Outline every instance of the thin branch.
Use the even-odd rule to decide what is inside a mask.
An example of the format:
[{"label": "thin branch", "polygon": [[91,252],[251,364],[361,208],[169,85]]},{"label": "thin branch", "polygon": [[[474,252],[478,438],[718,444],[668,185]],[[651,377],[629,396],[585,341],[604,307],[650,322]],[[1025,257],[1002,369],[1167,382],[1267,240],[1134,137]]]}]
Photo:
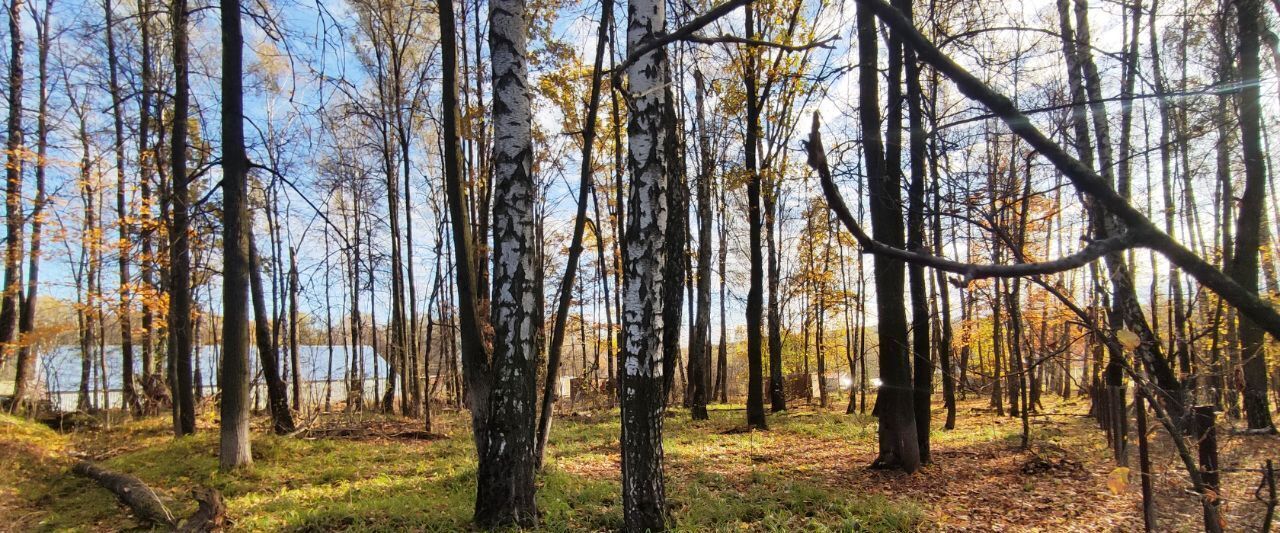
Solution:
[{"label": "thin branch", "polygon": [[351,244],[341,228],[340,228],[330,220],[326,213],[313,203],[310,197],[298,188],[292,181],[288,179],[281,173],[272,168],[258,163],[250,162],[247,168],[254,169],[260,169],[269,173],[274,177],[287,185],[304,200],[317,216],[319,216],[326,224],[337,232],[337,236],[342,240],[345,248],[350,248]]},{"label": "thin branch", "polygon": [[738,8],[751,3],[755,0],[729,0],[724,3],[712,8],[705,13],[673,31],[665,34],[657,33],[657,38],[642,44],[638,49],[629,51],[624,61],[614,67],[613,74],[615,78],[625,71],[643,56],[676,41],[688,39],[701,29]]},{"label": "thin branch", "polygon": [[755,39],[750,39],[732,35],[702,36],[694,35],[683,40],[703,44],[719,44],[726,43],[760,47],[775,48],[790,52],[800,52],[817,48],[834,49],[833,43],[839,40],[839,36],[833,36],[821,40],[795,45]]}]

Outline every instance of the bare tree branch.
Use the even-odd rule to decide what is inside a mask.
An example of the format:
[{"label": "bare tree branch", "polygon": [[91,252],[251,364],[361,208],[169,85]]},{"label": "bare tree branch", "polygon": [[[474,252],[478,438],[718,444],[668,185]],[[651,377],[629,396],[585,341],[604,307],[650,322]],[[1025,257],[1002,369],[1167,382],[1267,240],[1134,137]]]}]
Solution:
[{"label": "bare tree branch", "polygon": [[975,264],[956,261],[927,253],[893,247],[875,240],[863,230],[850,212],[832,178],[819,131],[820,119],[816,111],[813,116],[813,123],[806,149],[808,153],[808,164],[817,171],[824,194],[830,207],[858,242],[863,251],[941,270],[963,275],[963,280],[951,280],[956,286],[963,287],[974,280],[990,278],[1007,278],[1024,277],[1061,272],[1081,267],[1110,253],[1141,246],[1149,235],[1140,231],[1128,231],[1120,235],[1091,242],[1078,252],[1051,261],[1009,264]]},{"label": "bare tree branch", "polygon": [[834,36],[824,39],[796,45],[747,38],[731,35],[705,36],[693,35],[683,40],[704,44],[719,44],[723,43],[781,49],[790,52],[799,52],[817,48],[834,49],[833,43],[838,40],[838,36]]},{"label": "bare tree branch", "polygon": [[738,8],[751,3],[755,0],[729,0],[709,10],[705,13],[673,31],[665,34],[659,34],[657,38],[647,42],[637,49],[629,51],[624,61],[613,67],[613,76],[617,77],[643,56],[676,41],[687,39],[706,26]]},{"label": "bare tree branch", "polygon": [[1129,233],[1138,233],[1143,246],[1158,251],[1174,264],[1219,295],[1227,302],[1276,338],[1280,340],[1280,313],[1268,303],[1159,229],[1145,216],[1115,191],[1109,183],[1045,135],[1008,98],[994,90],[944,54],[925,37],[896,9],[883,0],[857,0],[865,5],[909,46],[916,51],[919,59],[948,77],[964,95],[985,105],[1015,133],[1046,158],[1080,190],[1126,225]]}]

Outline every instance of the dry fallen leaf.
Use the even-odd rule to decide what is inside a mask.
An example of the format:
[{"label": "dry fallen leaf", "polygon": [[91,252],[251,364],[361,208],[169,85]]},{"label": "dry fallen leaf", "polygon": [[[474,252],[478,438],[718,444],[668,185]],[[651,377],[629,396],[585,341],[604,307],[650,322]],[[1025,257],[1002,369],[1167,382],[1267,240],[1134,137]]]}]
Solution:
[{"label": "dry fallen leaf", "polygon": [[1128,486],[1128,478],[1130,469],[1126,467],[1117,467],[1109,474],[1107,482],[1107,487],[1114,495],[1118,495],[1124,492]]}]

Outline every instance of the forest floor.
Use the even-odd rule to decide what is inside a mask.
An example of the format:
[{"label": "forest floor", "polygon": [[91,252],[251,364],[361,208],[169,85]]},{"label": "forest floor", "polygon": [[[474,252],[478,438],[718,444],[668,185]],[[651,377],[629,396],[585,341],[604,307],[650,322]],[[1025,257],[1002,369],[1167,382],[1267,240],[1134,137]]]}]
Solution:
[{"label": "forest floor", "polygon": [[[714,406],[710,421],[690,422],[685,411],[673,410],[666,421],[667,492],[671,515],[680,530],[991,531],[1141,531],[1139,483],[1108,483],[1117,475],[1103,437],[1081,401],[1046,401],[1044,412],[1033,417],[1031,449],[1020,449],[1020,420],[993,414],[982,400],[960,404],[957,430],[939,432],[943,413],[934,411],[933,462],[914,475],[866,469],[876,454],[876,419],[801,405],[788,412],[769,416],[769,431],[744,431],[742,408]],[[198,485],[216,488],[224,494],[233,530],[426,530],[449,531],[469,528],[476,467],[466,417],[455,411],[436,412],[435,434],[424,434],[417,422],[375,415],[336,415],[313,420],[313,430],[293,438],[266,435],[266,418],[255,418],[252,469],[227,475],[217,472],[216,420],[206,414],[195,437],[173,440],[166,419],[158,418],[62,433],[8,416],[0,419],[0,530],[127,530],[139,527],[108,492],[67,472],[73,457],[90,458],[112,469],[135,474],[155,488],[179,517],[195,510],[189,492]],[[538,503],[544,530],[616,530],[621,523],[617,410],[564,416],[555,423],[546,466],[539,479]],[[1200,514],[1196,500],[1186,494],[1186,480],[1161,434],[1153,435],[1161,531],[1199,530]],[[1228,530],[1256,530],[1263,507],[1252,498],[1260,474],[1243,470],[1225,474]],[[1249,469],[1280,450],[1276,437],[1224,434],[1223,466]]]}]

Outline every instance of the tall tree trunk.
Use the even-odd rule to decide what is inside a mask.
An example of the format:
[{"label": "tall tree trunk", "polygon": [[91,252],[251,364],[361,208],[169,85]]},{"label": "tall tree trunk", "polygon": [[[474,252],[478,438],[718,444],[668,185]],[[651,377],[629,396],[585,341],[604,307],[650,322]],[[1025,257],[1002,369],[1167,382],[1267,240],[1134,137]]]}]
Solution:
[{"label": "tall tree trunk", "polygon": [[329,226],[323,226],[324,251],[324,293],[326,346],[328,355],[323,408],[324,412],[331,412],[333,372],[335,349],[335,341],[332,315],[333,311],[331,296],[332,283],[331,276],[331,267],[329,261],[331,251]]},{"label": "tall tree trunk", "polygon": [[[1184,300],[1181,270],[1171,263],[1169,266],[1168,283],[1171,294],[1172,317],[1170,326],[1172,341],[1170,350],[1175,356],[1182,377],[1185,381],[1191,372],[1188,321],[1187,312]],[[1172,177],[1173,169],[1173,143],[1170,130],[1174,127],[1170,98],[1159,98],[1161,178],[1164,207],[1164,231],[1171,235],[1175,235],[1175,223],[1176,207]],[[1164,94],[1168,91],[1160,61],[1160,49],[1157,33],[1156,17],[1158,2],[1153,2],[1151,8],[1151,18],[1148,23],[1152,77],[1156,93]]]},{"label": "tall tree trunk", "polygon": [[[345,220],[352,220],[354,227],[349,244],[344,252],[347,257],[348,270],[346,273],[348,281],[351,315],[348,321],[349,325],[350,349],[347,366],[348,374],[345,409],[349,412],[359,410],[363,403],[363,374],[364,368],[362,362],[363,344],[363,327],[360,310],[359,283],[360,217],[352,183],[352,214],[344,217],[344,233],[348,229]],[[257,299],[261,291],[260,276],[257,272],[256,257],[251,271],[258,277],[250,278],[254,285],[253,290],[258,292],[254,295],[255,323],[261,307]],[[263,357],[263,345],[270,349],[270,340],[265,328],[265,308],[261,316],[263,325],[255,328],[259,332],[259,356]],[[254,238],[250,235],[251,246]]]},{"label": "tall tree trunk", "polygon": [[222,50],[222,88],[223,246],[223,342],[219,383],[221,391],[220,414],[221,419],[219,458],[221,470],[226,471],[251,464],[252,458],[249,431],[249,408],[248,301],[249,269],[253,267],[248,253],[247,238],[252,229],[249,225],[247,172],[249,162],[245,149],[243,126],[242,47],[240,0],[221,0]]},{"label": "tall tree trunk", "polygon": [[189,203],[187,161],[187,137],[189,101],[188,66],[188,10],[186,0],[173,0],[170,13],[173,37],[173,67],[175,75],[171,151],[171,186],[170,190],[171,214],[169,261],[170,266],[169,285],[170,307],[168,315],[168,326],[176,375],[177,390],[173,398],[179,407],[176,433],[180,436],[195,433],[195,413],[192,365],[192,304],[189,226]]},{"label": "tall tree trunk", "polygon": [[[1258,83],[1260,79],[1259,50],[1259,35],[1266,18],[1262,11],[1260,0],[1235,0],[1238,28],[1241,89],[1239,96],[1239,116],[1245,175],[1244,189],[1240,201],[1237,222],[1235,249],[1229,272],[1234,279],[1248,290],[1257,293],[1259,272],[1260,226],[1263,222],[1266,175],[1261,139],[1261,107]],[[1274,431],[1267,396],[1267,374],[1264,337],[1264,331],[1251,319],[1242,316],[1239,325],[1242,350],[1241,355],[1244,377],[1244,405],[1249,428]]]},{"label": "tall tree trunk", "polygon": [[[138,0],[141,72],[140,76],[138,132],[138,174],[140,194],[139,227],[152,228],[152,203],[151,180],[157,169],[157,158],[151,148],[151,114],[153,82],[152,48],[150,19],[152,9],[151,0]],[[142,378],[146,381],[155,371],[153,359],[155,338],[152,307],[144,300],[142,308]],[[142,286],[147,292],[155,291],[153,240],[152,231],[142,231],[140,237],[140,265]]]},{"label": "tall tree trunk", "polygon": [[[879,364],[882,382],[873,413],[879,420],[879,455],[872,466],[915,472],[921,463],[913,403],[906,315],[903,293],[905,268],[901,260],[877,255],[874,264],[878,324]],[[878,101],[878,74],[877,70],[878,42],[874,15],[865,3],[859,3],[857,10],[860,102],[859,111],[864,140],[864,156],[870,185],[869,192],[874,239],[887,245],[901,248],[905,241],[898,174],[886,169],[884,147],[880,138],[881,125]]]},{"label": "tall tree trunk", "polygon": [[[613,0],[604,0],[601,6],[601,20],[599,24],[589,99],[586,108],[583,132],[577,211],[575,217],[574,228],[556,310],[547,362],[547,370],[538,423],[536,448],[537,466],[541,466],[550,432],[552,416],[552,403],[555,398],[555,387],[559,369],[569,307],[572,301],[571,288],[576,277],[578,265],[583,249],[582,243],[585,231],[587,203],[595,187],[593,177],[593,153],[602,80],[603,59],[613,7]],[[600,239],[598,231],[596,237],[598,244]]]},{"label": "tall tree trunk", "polygon": [[486,456],[489,389],[489,354],[482,333],[476,263],[477,253],[473,239],[465,179],[461,168],[462,158],[459,129],[457,38],[452,0],[437,0],[441,34],[443,131],[443,160],[445,188],[448,203],[455,262],[454,269],[458,298],[458,324],[463,378],[467,404],[472,414],[472,430],[478,457]]},{"label": "tall tree trunk", "polygon": [[[613,301],[611,297],[609,280],[610,274],[608,267],[612,262],[606,260],[605,244],[600,223],[601,213],[596,189],[592,189],[592,200],[595,219],[593,234],[596,242],[597,262],[601,285],[604,293],[604,307],[606,319],[606,331],[605,336],[607,368],[605,380],[607,389],[610,384],[614,383],[615,378],[614,369],[615,349],[617,345],[617,333],[614,328],[613,309]],[[611,392],[610,398],[614,397]],[[598,382],[594,385],[599,386]]]},{"label": "tall tree trunk", "polygon": [[[767,427],[763,404],[762,332],[763,278],[762,236],[761,199],[762,178],[759,171],[756,150],[760,134],[759,129],[760,114],[755,72],[756,56],[753,48],[747,48],[744,52],[747,56],[743,72],[746,91],[746,114],[745,159],[748,175],[748,189],[747,194],[749,227],[750,283],[746,304],[747,352],[748,365],[747,422],[749,426],[762,429]],[[745,8],[746,39],[753,39],[755,34],[752,5]]]},{"label": "tall tree trunk", "polygon": [[[913,402],[920,459],[924,464],[930,462],[930,429],[933,362],[931,358],[929,332],[929,312],[924,268],[916,263],[908,267],[911,305],[911,321],[913,364]],[[906,105],[908,111],[910,176],[908,195],[908,232],[906,244],[909,249],[924,249],[925,161],[926,153],[920,70],[913,50],[900,47],[905,66]],[[912,15],[912,0],[896,0],[897,6],[910,21]]]},{"label": "tall tree trunk", "polygon": [[118,273],[120,298],[117,309],[120,330],[122,402],[135,418],[142,415],[141,404],[134,388],[134,352],[131,314],[132,310],[130,259],[132,242],[130,228],[130,216],[127,203],[127,188],[125,176],[124,134],[124,120],[118,76],[119,65],[116,52],[114,7],[111,0],[104,0],[105,29],[108,69],[108,90],[110,94],[113,124],[116,183],[116,202],[118,241]]},{"label": "tall tree trunk", "polygon": [[81,246],[79,268],[76,275],[77,311],[81,368],[76,407],[80,411],[87,411],[92,408],[92,398],[90,394],[92,371],[93,318],[92,313],[96,296],[93,291],[92,282],[96,267],[93,263],[93,249],[96,245],[94,236],[96,227],[96,207],[90,146],[84,110],[80,108],[77,112],[78,118],[78,139],[81,146],[81,157],[79,167],[79,189],[84,211],[84,221],[81,230]]},{"label": "tall tree trunk", "polygon": [[31,218],[31,247],[29,252],[26,294],[22,300],[19,321],[19,335],[21,340],[17,356],[14,388],[10,406],[13,413],[23,410],[29,388],[33,384],[36,370],[36,352],[27,338],[34,330],[38,300],[39,276],[43,215],[46,199],[45,181],[48,147],[48,56],[51,35],[50,16],[53,1],[47,0],[36,21],[38,69],[37,138],[37,153],[35,179],[36,191]]},{"label": "tall tree trunk", "polygon": [[688,195],[683,156],[679,151],[683,143],[678,134],[678,124],[675,112],[674,93],[671,88],[671,74],[669,70],[665,73],[666,81],[664,89],[667,93],[663,116],[665,133],[664,146],[667,212],[668,219],[665,228],[664,244],[663,303],[663,398],[667,401],[671,396],[680,358],[680,339],[686,269],[688,264],[687,249],[689,237],[688,218]]},{"label": "tall tree trunk", "polygon": [[[272,420],[273,431],[277,434],[287,434],[295,431],[295,425],[288,403],[286,384],[282,378],[278,347],[274,342],[270,333],[270,327],[261,275],[262,270],[261,263],[252,229],[252,219],[246,207],[244,237],[248,254],[249,283],[253,308],[257,352],[261,363],[261,369],[267,385],[268,405]],[[228,337],[224,330],[224,338]],[[354,320],[358,320],[358,313]]]},{"label": "tall tree trunk", "polygon": [[[762,200],[764,205],[764,220],[767,255],[766,273],[768,288],[768,295],[766,316],[769,362],[769,386],[770,408],[772,412],[786,411],[786,401],[782,359],[782,333],[779,294],[781,285],[777,229],[777,189],[774,178],[763,184]],[[760,104],[756,103],[758,117]],[[750,76],[756,75],[753,70]]]},{"label": "tall tree trunk", "polygon": [[23,126],[24,44],[22,17],[23,0],[11,0],[9,6],[9,21],[10,53],[8,98],[9,106],[6,147],[6,230],[3,290],[0,300],[0,359],[6,362],[14,353],[15,338],[21,293],[21,266],[23,247],[23,226],[24,216],[22,210],[24,134]]},{"label": "tall tree trunk", "polygon": [[710,137],[705,116],[705,81],[700,69],[695,69],[695,99],[699,157],[699,172],[697,186],[698,243],[697,256],[695,324],[690,338],[688,372],[690,383],[689,404],[692,418],[696,420],[708,420],[707,405],[710,384],[710,321],[711,299],[711,233],[713,222],[711,207],[711,184],[714,168]]},{"label": "tall tree trunk", "polygon": [[536,524],[534,439],[536,399],[538,348],[536,341],[543,323],[536,286],[542,265],[537,261],[534,204],[537,187],[532,174],[531,108],[526,64],[528,19],[524,0],[495,0],[490,3],[490,26],[489,41],[492,57],[494,143],[492,185],[494,205],[493,216],[492,324],[494,333],[491,391],[488,404],[487,446],[480,456],[474,521],[486,527],[509,524],[526,525]]},{"label": "tall tree trunk", "polygon": [[[1159,387],[1172,395],[1166,408],[1172,418],[1179,419],[1184,411],[1180,384],[1160,351],[1159,342],[1146,319],[1138,299],[1130,268],[1121,253],[1107,254],[1105,260],[1112,287],[1112,307],[1109,315],[1114,329],[1126,328],[1136,333],[1141,342],[1135,351],[1135,357],[1146,364]],[[1117,184],[1112,176],[1113,160],[1110,147],[1111,140],[1106,109],[1102,100],[1099,76],[1093,60],[1086,4],[1084,0],[1077,0],[1075,10],[1077,25],[1076,39],[1078,63],[1083,72],[1084,89],[1091,103],[1089,107],[1093,118],[1099,156],[1098,161],[1102,178],[1115,186],[1126,198],[1128,188],[1127,177]],[[1119,234],[1121,227],[1119,221],[1095,204],[1091,208],[1099,238]],[[1114,389],[1123,385],[1122,365],[1123,353],[1111,352],[1107,373],[1107,386]],[[1121,426],[1116,428],[1121,434],[1116,443],[1123,443],[1125,427]],[[1115,393],[1122,403],[1125,395]]]},{"label": "tall tree trunk", "polygon": [[[955,378],[952,357],[952,324],[950,292],[950,285],[943,271],[935,270],[937,288],[940,298],[941,327],[940,336],[937,341],[943,387],[943,398],[946,415],[944,429],[950,430],[955,428],[957,406],[955,394]],[[937,166],[937,156],[935,151],[932,158],[932,175],[934,198],[932,222],[933,241],[932,245],[935,255],[942,256],[942,239],[940,178]],[[962,349],[968,349],[967,345]]]},{"label": "tall tree trunk", "polygon": [[727,283],[726,267],[727,263],[728,239],[728,212],[726,208],[726,185],[723,178],[719,182],[718,201],[718,211],[720,215],[720,220],[718,232],[718,268],[719,290],[719,330],[715,379],[712,396],[722,403],[728,403],[727,386],[728,369],[727,358],[727,293],[726,289]]},{"label": "tall tree trunk", "polygon": [[[662,86],[666,83],[667,61],[666,51],[660,48],[640,56],[627,70],[628,90],[634,98],[628,120],[628,167],[631,178],[623,259],[624,277],[622,322],[624,339],[620,389],[623,528],[629,531],[660,531],[665,529],[666,506],[663,470],[662,434],[664,403],[662,386],[664,365],[662,340],[665,327],[678,327],[678,323],[664,325],[664,268],[668,213],[665,150],[666,142],[665,117],[668,95]],[[633,0],[628,9],[627,49],[634,51],[666,32],[666,3],[655,0]]]},{"label": "tall tree trunk", "polygon": [[302,387],[304,378],[301,372],[300,353],[298,330],[299,309],[298,305],[299,283],[295,251],[291,245],[289,252],[288,287],[289,323],[288,328],[290,352],[290,363],[292,378],[292,410],[302,413],[303,404],[303,391]]}]

